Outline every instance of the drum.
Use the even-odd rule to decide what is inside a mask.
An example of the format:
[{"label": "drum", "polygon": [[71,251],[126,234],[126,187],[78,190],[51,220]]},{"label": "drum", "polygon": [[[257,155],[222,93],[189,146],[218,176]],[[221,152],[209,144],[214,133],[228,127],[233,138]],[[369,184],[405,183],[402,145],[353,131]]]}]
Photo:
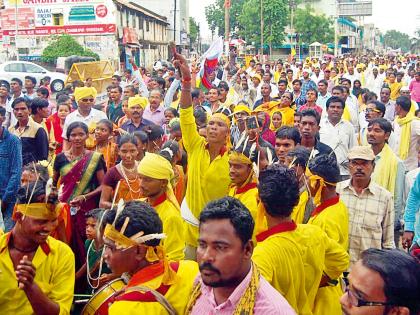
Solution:
[{"label": "drum", "polygon": [[120,277],[110,282],[105,285],[96,293],[92,296],[83,309],[81,315],[99,315],[108,314],[108,310],[109,304],[113,302],[113,299],[116,293],[120,291],[125,285],[125,283]]}]

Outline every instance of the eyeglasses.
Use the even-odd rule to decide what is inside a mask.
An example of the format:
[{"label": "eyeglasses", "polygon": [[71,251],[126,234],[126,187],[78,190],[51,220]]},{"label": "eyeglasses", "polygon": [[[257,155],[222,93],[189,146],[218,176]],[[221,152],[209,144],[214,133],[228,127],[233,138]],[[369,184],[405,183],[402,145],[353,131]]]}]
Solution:
[{"label": "eyeglasses", "polygon": [[96,100],[93,98],[88,98],[90,99],[84,98],[80,100],[83,102],[93,102]]},{"label": "eyeglasses", "polygon": [[391,305],[390,303],[386,302],[382,302],[366,301],[360,298],[353,292],[352,292],[348,286],[346,286],[345,292],[346,292],[348,299],[351,305],[356,307],[373,306],[386,306]]}]

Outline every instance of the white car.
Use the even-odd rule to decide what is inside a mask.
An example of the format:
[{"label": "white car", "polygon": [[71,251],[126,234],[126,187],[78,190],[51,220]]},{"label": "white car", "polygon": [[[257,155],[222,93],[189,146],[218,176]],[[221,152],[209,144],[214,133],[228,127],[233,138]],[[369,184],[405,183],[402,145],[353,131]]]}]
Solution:
[{"label": "white car", "polygon": [[0,64],[0,83],[5,85],[10,86],[10,82],[12,78],[19,78],[24,84],[25,76],[32,76],[36,78],[37,82],[37,86],[39,86],[40,80],[46,76],[51,77],[51,84],[50,84],[52,92],[60,92],[64,87],[64,83],[66,79],[66,75],[56,72],[52,72],[36,64],[31,62],[21,61],[11,61]]}]

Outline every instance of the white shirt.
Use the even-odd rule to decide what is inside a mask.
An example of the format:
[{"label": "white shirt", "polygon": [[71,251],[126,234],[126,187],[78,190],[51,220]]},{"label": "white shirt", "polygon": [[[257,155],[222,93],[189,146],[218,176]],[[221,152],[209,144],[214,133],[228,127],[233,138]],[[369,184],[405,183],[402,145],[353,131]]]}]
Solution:
[{"label": "white shirt", "polygon": [[342,77],[347,79],[351,81],[351,84],[353,88],[353,84],[355,80],[360,78],[360,75],[355,72],[356,73],[352,73],[354,74],[352,75],[348,73],[345,73]]},{"label": "white shirt", "polygon": [[[17,120],[13,112],[12,104],[15,99],[16,99],[12,93],[10,99],[6,105],[6,112],[10,114],[10,121],[8,122],[8,126],[12,126],[16,125],[17,121]],[[16,98],[20,98],[20,97],[24,98],[25,96],[22,91],[21,94]]]},{"label": "white shirt", "polygon": [[357,141],[354,129],[352,124],[346,121],[342,120],[334,126],[328,119],[324,119],[326,120],[321,121],[319,134],[321,142],[328,145],[334,150],[340,170],[340,175],[349,175],[347,164],[348,160],[347,156],[350,149],[357,144]]},{"label": "white shirt", "polygon": [[[411,130],[410,145],[407,158],[403,162],[408,172],[418,167],[418,157],[420,134],[420,120],[413,120],[411,123]],[[393,123],[393,127],[395,135],[395,142],[391,147],[395,154],[399,157],[399,149],[401,141],[401,135],[402,129],[395,119]]]},{"label": "white shirt", "polygon": [[108,119],[105,113],[99,110],[92,108],[89,114],[89,115],[85,117],[80,114],[78,110],[76,110],[69,114],[66,118],[64,123],[62,136],[64,139],[68,139],[67,138],[66,134],[68,126],[72,123],[78,121],[83,122],[89,127],[91,123],[96,123],[103,119]]},{"label": "white shirt", "polygon": [[386,119],[390,122],[393,123],[393,122],[395,118],[395,101],[389,100],[388,103],[385,104],[386,109],[384,117]]},{"label": "white shirt", "polygon": [[326,96],[322,96],[321,93],[318,93],[318,97],[316,103],[316,105],[320,106],[323,110],[323,112],[325,111],[326,113],[326,104],[327,100],[331,97],[331,95],[328,91],[325,95]]},{"label": "white shirt", "polygon": [[315,73],[312,74],[310,78],[311,78],[311,80],[315,82],[317,85],[318,83],[318,82],[324,78],[324,76],[322,72],[321,71],[317,77]]},{"label": "white shirt", "polygon": [[352,94],[350,94],[347,98],[345,104],[348,108],[350,115],[351,120],[350,121],[354,128],[354,132],[355,130],[356,134],[359,130],[359,118],[358,101],[356,97]]}]

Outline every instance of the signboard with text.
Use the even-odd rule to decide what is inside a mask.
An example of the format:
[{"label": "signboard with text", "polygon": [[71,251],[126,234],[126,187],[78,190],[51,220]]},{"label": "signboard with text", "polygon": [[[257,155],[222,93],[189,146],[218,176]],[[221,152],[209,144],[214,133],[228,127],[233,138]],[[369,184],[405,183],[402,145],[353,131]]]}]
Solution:
[{"label": "signboard with text", "polygon": [[[116,30],[116,24],[98,24],[96,25],[80,25],[58,26],[52,26],[38,27],[34,29],[24,30],[18,30],[18,35],[53,35],[65,33],[70,34],[76,35],[91,34],[114,34]],[[4,30],[3,33],[4,35],[15,36],[15,30]]]}]

